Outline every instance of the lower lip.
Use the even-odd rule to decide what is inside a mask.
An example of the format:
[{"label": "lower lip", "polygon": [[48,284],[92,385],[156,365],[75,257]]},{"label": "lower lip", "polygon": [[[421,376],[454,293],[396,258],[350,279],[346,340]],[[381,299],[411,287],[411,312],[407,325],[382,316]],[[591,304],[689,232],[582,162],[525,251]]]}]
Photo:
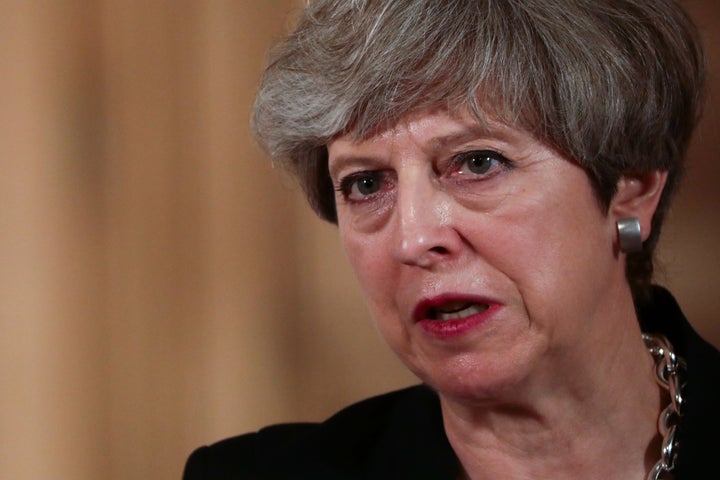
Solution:
[{"label": "lower lip", "polygon": [[418,324],[425,332],[435,337],[449,339],[460,337],[484,323],[498,311],[500,305],[491,305],[488,309],[464,318],[444,321],[427,319],[420,320]]}]

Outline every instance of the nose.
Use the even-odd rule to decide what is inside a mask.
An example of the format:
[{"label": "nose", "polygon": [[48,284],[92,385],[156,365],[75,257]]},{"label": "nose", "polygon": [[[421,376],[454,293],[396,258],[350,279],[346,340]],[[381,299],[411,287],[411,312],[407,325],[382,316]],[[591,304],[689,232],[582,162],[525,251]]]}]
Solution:
[{"label": "nose", "polygon": [[394,216],[394,250],[395,258],[403,264],[429,268],[453,256],[462,245],[462,240],[453,223],[451,198],[430,180],[419,174],[399,180]]}]

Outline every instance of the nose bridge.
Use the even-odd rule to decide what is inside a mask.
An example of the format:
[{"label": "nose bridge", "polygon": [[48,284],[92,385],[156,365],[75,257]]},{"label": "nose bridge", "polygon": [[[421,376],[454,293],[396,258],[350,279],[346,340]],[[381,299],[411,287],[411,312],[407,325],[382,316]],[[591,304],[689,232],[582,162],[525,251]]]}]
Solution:
[{"label": "nose bridge", "polygon": [[449,226],[449,207],[444,194],[434,183],[431,177],[419,168],[412,168],[400,177],[396,207],[396,240],[395,245],[397,258],[403,263],[410,264],[419,264],[425,266],[440,252],[447,252],[449,248],[448,241],[448,232],[444,232]]}]

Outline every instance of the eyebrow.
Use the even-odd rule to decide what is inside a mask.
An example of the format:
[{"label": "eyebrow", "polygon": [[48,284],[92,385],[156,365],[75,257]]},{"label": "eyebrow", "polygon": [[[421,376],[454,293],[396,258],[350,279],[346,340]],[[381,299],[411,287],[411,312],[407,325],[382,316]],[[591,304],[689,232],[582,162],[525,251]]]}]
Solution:
[{"label": "eyebrow", "polygon": [[445,148],[449,145],[455,145],[482,138],[493,137],[495,133],[479,126],[477,127],[464,129],[456,133],[432,138],[429,142],[434,150]]},{"label": "eyebrow", "polygon": [[[428,141],[428,145],[431,150],[435,152],[457,145],[476,140],[489,139],[496,139],[507,143],[513,140],[512,130],[508,131],[505,128],[499,127],[486,126],[478,123],[464,125],[455,132],[430,138]],[[329,169],[330,177],[334,177],[337,171],[349,165],[356,164],[372,168],[383,163],[379,159],[367,155],[339,154]]]},{"label": "eyebrow", "polygon": [[346,155],[342,154],[336,157],[332,164],[329,164],[329,172],[331,178],[335,178],[337,171],[352,165],[362,165],[363,167],[372,168],[379,166],[382,162],[378,159],[371,156],[350,154]]}]

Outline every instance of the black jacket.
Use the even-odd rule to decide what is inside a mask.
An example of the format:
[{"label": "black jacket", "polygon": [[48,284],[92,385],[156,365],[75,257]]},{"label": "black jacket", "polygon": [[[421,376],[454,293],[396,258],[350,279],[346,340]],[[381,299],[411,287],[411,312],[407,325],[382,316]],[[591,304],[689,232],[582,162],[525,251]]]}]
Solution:
[{"label": "black jacket", "polygon": [[[337,480],[372,479],[455,480],[459,471],[459,463],[447,440],[443,428],[438,396],[427,387],[417,386],[362,401],[343,410],[323,423],[315,424],[287,424],[268,427],[257,432],[228,439],[207,447],[198,448],[190,457],[185,467],[184,480],[261,480],[290,479]],[[676,480],[706,479],[718,476],[715,459],[720,447],[720,353],[697,335],[685,319],[672,296],[663,289],[655,288],[651,303],[637,307],[644,331],[664,333],[672,342],[677,354],[686,359],[687,365],[684,414],[679,432],[680,449],[676,471]]]}]

